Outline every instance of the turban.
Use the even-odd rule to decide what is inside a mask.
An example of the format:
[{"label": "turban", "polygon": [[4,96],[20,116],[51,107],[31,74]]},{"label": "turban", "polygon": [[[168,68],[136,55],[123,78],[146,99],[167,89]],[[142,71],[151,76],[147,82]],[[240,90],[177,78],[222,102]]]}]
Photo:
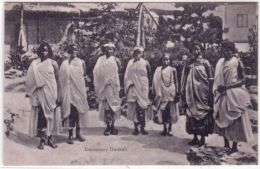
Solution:
[{"label": "turban", "polygon": [[112,43],[107,43],[102,46],[104,47],[107,48],[105,47],[115,48],[115,45]]},{"label": "turban", "polygon": [[142,47],[134,47],[134,51],[137,51],[144,52],[144,48]]}]

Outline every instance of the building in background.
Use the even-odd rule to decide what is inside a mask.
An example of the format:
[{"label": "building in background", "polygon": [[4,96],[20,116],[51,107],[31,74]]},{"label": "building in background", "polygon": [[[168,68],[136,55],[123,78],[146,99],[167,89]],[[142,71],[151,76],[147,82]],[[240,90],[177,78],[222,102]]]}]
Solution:
[{"label": "building in background", "polygon": [[[19,36],[19,32],[21,25],[21,16],[23,21],[23,28],[27,46],[25,47],[30,50],[34,45],[38,44],[43,40],[44,40],[50,43],[56,43],[60,41],[64,33],[66,26],[72,21],[73,17],[79,15],[79,11],[73,7],[69,6],[62,5],[64,6],[53,4],[55,5],[49,5],[37,3],[20,3],[5,3],[5,39],[4,39],[6,51],[15,48],[18,44]],[[23,10],[23,17],[21,14]]]},{"label": "building in background", "polygon": [[252,28],[257,29],[258,9],[257,2],[233,2],[231,3],[225,3],[221,4],[213,11],[209,11],[205,13],[204,12],[204,16],[208,15],[211,13],[221,18],[223,23],[222,27],[224,31],[223,35],[223,39],[227,39],[235,43],[236,47],[239,51],[245,52],[249,50],[249,45],[248,41],[249,29]]},{"label": "building in background", "polygon": [[148,31],[156,31],[157,29],[157,25],[155,24],[159,22],[159,15],[152,11],[151,10],[150,14],[146,13],[144,15],[144,29]]}]

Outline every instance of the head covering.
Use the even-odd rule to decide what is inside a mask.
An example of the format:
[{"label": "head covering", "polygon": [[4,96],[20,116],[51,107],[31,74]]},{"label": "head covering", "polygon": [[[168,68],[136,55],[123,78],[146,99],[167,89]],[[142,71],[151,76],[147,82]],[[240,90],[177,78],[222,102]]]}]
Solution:
[{"label": "head covering", "polygon": [[134,47],[134,51],[137,51],[144,52],[144,48],[140,46],[136,46],[138,47]]},{"label": "head covering", "polygon": [[232,42],[227,40],[223,40],[225,41],[222,41],[221,47],[223,48],[231,51],[234,52],[236,51],[235,44]]},{"label": "head covering", "polygon": [[115,48],[115,45],[112,43],[110,42],[103,45],[103,47],[104,47],[107,48],[105,47]]}]

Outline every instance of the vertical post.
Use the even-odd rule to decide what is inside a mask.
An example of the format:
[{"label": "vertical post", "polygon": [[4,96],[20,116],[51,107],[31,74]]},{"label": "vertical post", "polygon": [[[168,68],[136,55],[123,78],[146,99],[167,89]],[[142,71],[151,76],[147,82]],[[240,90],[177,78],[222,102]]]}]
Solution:
[{"label": "vertical post", "polygon": [[139,13],[138,24],[138,30],[137,35],[136,46],[140,46],[141,34],[141,28],[142,16],[143,6],[141,2]]},{"label": "vertical post", "polygon": [[145,36],[144,23],[144,16],[142,13],[142,18],[141,27],[142,41],[142,42],[141,44],[143,48],[145,48]]},{"label": "vertical post", "polygon": [[23,25],[23,23],[24,11],[23,7],[24,9],[22,2],[21,5],[21,21],[20,19],[21,23],[21,29]]},{"label": "vertical post", "polygon": [[[40,21],[40,17],[38,12],[37,15],[37,44],[41,43],[40,42],[40,29],[39,31],[40,27],[39,29]],[[38,1],[37,5],[39,8],[40,5]]]},{"label": "vertical post", "polygon": [[19,33],[18,42],[18,46],[22,46],[23,45],[22,42],[22,38],[23,38],[21,34],[22,34],[23,26],[23,5],[21,2],[21,11],[20,24]]}]

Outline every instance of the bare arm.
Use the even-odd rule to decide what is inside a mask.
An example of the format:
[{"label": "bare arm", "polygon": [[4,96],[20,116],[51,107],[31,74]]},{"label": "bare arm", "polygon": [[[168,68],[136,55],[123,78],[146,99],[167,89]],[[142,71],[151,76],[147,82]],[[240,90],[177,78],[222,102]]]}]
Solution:
[{"label": "bare arm", "polygon": [[83,71],[84,73],[83,74],[85,82],[85,86],[86,85],[91,82],[91,81],[87,74],[86,69],[86,64],[83,60],[82,63]]},{"label": "bare arm", "polygon": [[238,75],[238,81],[230,85],[226,86],[228,90],[229,89],[232,88],[239,87],[245,84],[245,75],[244,66],[241,60],[238,60],[238,69],[237,67]]},{"label": "bare arm", "polygon": [[212,68],[210,64],[206,59],[203,63],[204,64],[206,73],[208,77],[208,79],[211,79],[213,77]]},{"label": "bare arm", "polygon": [[86,76],[87,75],[86,72],[86,65],[84,61],[82,61],[82,65],[84,74],[82,75]]},{"label": "bare arm", "polygon": [[146,62],[146,66],[148,79],[150,80],[152,77],[152,73],[150,64],[147,60]]},{"label": "bare arm", "polygon": [[122,67],[121,64],[121,62],[119,58],[116,58],[116,62],[118,67],[118,72],[120,72]]},{"label": "bare arm", "polygon": [[186,84],[187,78],[189,72],[189,68],[190,69],[188,64],[189,63],[185,64],[182,70],[181,83],[180,90],[181,94],[184,94]]},{"label": "bare arm", "polygon": [[204,64],[206,73],[208,78],[209,84],[209,90],[212,94],[213,92],[213,76],[212,67],[208,61],[209,60],[204,60],[206,61],[202,64]]},{"label": "bare arm", "polygon": [[176,93],[180,93],[179,92],[178,88],[179,90],[178,86],[178,82],[177,71],[174,67],[173,69],[173,77],[174,75],[173,79],[175,84],[176,91],[177,89]]}]

